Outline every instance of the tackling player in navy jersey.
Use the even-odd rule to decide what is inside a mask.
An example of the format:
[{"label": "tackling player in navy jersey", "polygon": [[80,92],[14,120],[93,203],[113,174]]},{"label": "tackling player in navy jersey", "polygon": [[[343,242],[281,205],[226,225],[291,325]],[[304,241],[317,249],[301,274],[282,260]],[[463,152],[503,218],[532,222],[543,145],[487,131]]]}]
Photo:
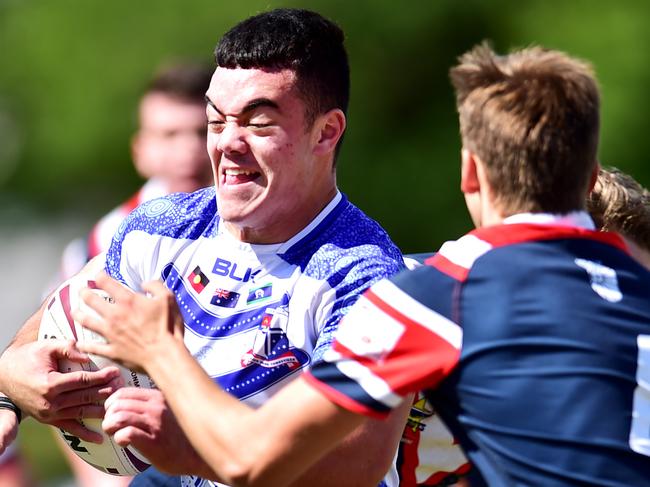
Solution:
[{"label": "tackling player in navy jersey", "polygon": [[[424,388],[473,463],[471,485],[616,486],[650,486],[650,377],[647,365],[650,360],[650,273],[631,257],[620,235],[596,231],[583,203],[598,173],[599,93],[590,66],[565,54],[533,47],[500,57],[484,44],[465,54],[451,73],[457,96],[463,146],[460,184],[477,230],[444,246],[427,265],[374,285],[352,309],[340,327],[332,352],[303,379],[293,382],[257,411],[247,408],[216,387],[190,357],[180,338],[172,296],[160,283],[152,282],[143,287],[152,297],[131,293],[106,276],[100,276],[97,283],[116,298],[117,310],[87,292],[84,299],[102,315],[98,319],[79,313],[76,317],[108,338],[108,345],[87,345],[83,348],[146,369],[163,391],[192,443],[213,469],[237,485],[281,485],[296,477],[296,462],[306,468],[368,416],[383,417],[414,391]],[[233,434],[249,435],[264,429],[256,444],[233,445],[227,441]]]}]

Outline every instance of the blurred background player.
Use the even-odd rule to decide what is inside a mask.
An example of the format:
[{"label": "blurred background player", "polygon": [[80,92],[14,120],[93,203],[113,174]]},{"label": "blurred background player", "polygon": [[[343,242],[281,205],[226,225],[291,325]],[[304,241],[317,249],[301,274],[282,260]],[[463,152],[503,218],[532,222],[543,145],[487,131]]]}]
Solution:
[{"label": "blurred background player", "polygon": [[25,460],[18,450],[15,443],[9,446],[0,456],[0,486],[5,487],[34,487],[35,485],[29,469],[25,462]]},{"label": "blurred background player", "polygon": [[632,256],[636,258],[641,264],[650,269],[650,192],[629,175],[615,168],[605,169],[601,168],[594,188],[587,198],[587,208],[593,219],[596,226],[603,231],[612,231],[620,233],[624,239]]},{"label": "blurred background player", "polygon": [[89,259],[108,249],[114,233],[128,213],[144,201],[175,192],[191,192],[212,184],[212,172],[206,148],[206,131],[205,94],[214,68],[208,64],[184,61],[166,64],[159,69],[147,86],[138,108],[138,128],[131,141],[131,151],[135,170],[147,181],[134,195],[99,220],[87,237],[72,241],[64,250],[61,265],[61,278],[65,279],[78,272]]},{"label": "blurred background player", "polygon": [[[123,219],[142,202],[171,193],[193,191],[212,184],[212,171],[206,147],[206,126],[205,95],[214,68],[208,64],[183,61],[163,65],[155,74],[147,86],[138,106],[138,128],[131,141],[131,151],[135,170],[147,181],[134,195],[99,220],[87,237],[74,240],[64,250],[58,279],[63,280],[75,274],[93,257],[107,250],[114,235]],[[117,477],[106,474],[90,466],[71,452],[57,434],[57,439],[72,469],[78,487],[121,487],[129,484],[132,477]]]}]

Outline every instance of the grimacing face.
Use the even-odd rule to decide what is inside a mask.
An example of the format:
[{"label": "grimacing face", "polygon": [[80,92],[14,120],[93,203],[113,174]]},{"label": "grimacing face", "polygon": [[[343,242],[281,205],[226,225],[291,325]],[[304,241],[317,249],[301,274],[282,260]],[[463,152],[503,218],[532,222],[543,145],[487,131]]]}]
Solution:
[{"label": "grimacing face", "polygon": [[322,135],[323,124],[320,118],[309,128],[305,120],[305,105],[295,85],[295,74],[292,70],[230,69],[217,67],[206,95],[207,102],[208,134],[207,145],[214,175],[219,213],[228,230],[241,240],[253,243],[277,243],[287,240],[311,220],[336,195],[335,178],[329,155],[323,156],[317,147]]}]

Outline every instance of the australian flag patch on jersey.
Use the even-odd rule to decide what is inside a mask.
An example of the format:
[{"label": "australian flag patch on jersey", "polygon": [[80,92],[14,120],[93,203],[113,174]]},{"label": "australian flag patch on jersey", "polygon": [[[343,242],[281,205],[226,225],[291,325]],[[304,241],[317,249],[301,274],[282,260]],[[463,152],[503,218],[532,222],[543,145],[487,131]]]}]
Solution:
[{"label": "australian flag patch on jersey", "polygon": [[219,288],[215,289],[215,290],[210,302],[211,304],[222,307],[230,308],[234,308],[236,305],[239,297],[239,293]]}]

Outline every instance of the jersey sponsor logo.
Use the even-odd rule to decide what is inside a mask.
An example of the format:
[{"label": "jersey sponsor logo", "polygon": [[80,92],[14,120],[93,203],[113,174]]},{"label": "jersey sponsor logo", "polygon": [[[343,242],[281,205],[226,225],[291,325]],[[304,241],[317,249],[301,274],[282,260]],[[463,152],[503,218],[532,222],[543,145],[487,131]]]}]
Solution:
[{"label": "jersey sponsor logo", "polygon": [[610,302],[617,302],[621,301],[623,297],[618,285],[617,275],[615,270],[596,262],[583,259],[577,258],[573,261],[588,273],[590,280],[590,284],[593,290],[602,298]]},{"label": "jersey sponsor logo", "polygon": [[199,266],[195,266],[197,267],[188,275],[187,279],[191,286],[197,293],[201,293],[204,289],[210,282],[206,275],[202,272]]},{"label": "jersey sponsor logo", "polygon": [[88,451],[85,447],[81,445],[81,439],[67,432],[60,428],[63,437],[70,447],[74,451],[82,453],[88,453]]},{"label": "jersey sponsor logo", "polygon": [[221,258],[217,258],[213,267],[212,272],[217,275],[231,278],[236,281],[244,282],[248,282],[251,278],[253,272],[251,268],[246,268],[245,270],[239,269],[236,263]]}]

